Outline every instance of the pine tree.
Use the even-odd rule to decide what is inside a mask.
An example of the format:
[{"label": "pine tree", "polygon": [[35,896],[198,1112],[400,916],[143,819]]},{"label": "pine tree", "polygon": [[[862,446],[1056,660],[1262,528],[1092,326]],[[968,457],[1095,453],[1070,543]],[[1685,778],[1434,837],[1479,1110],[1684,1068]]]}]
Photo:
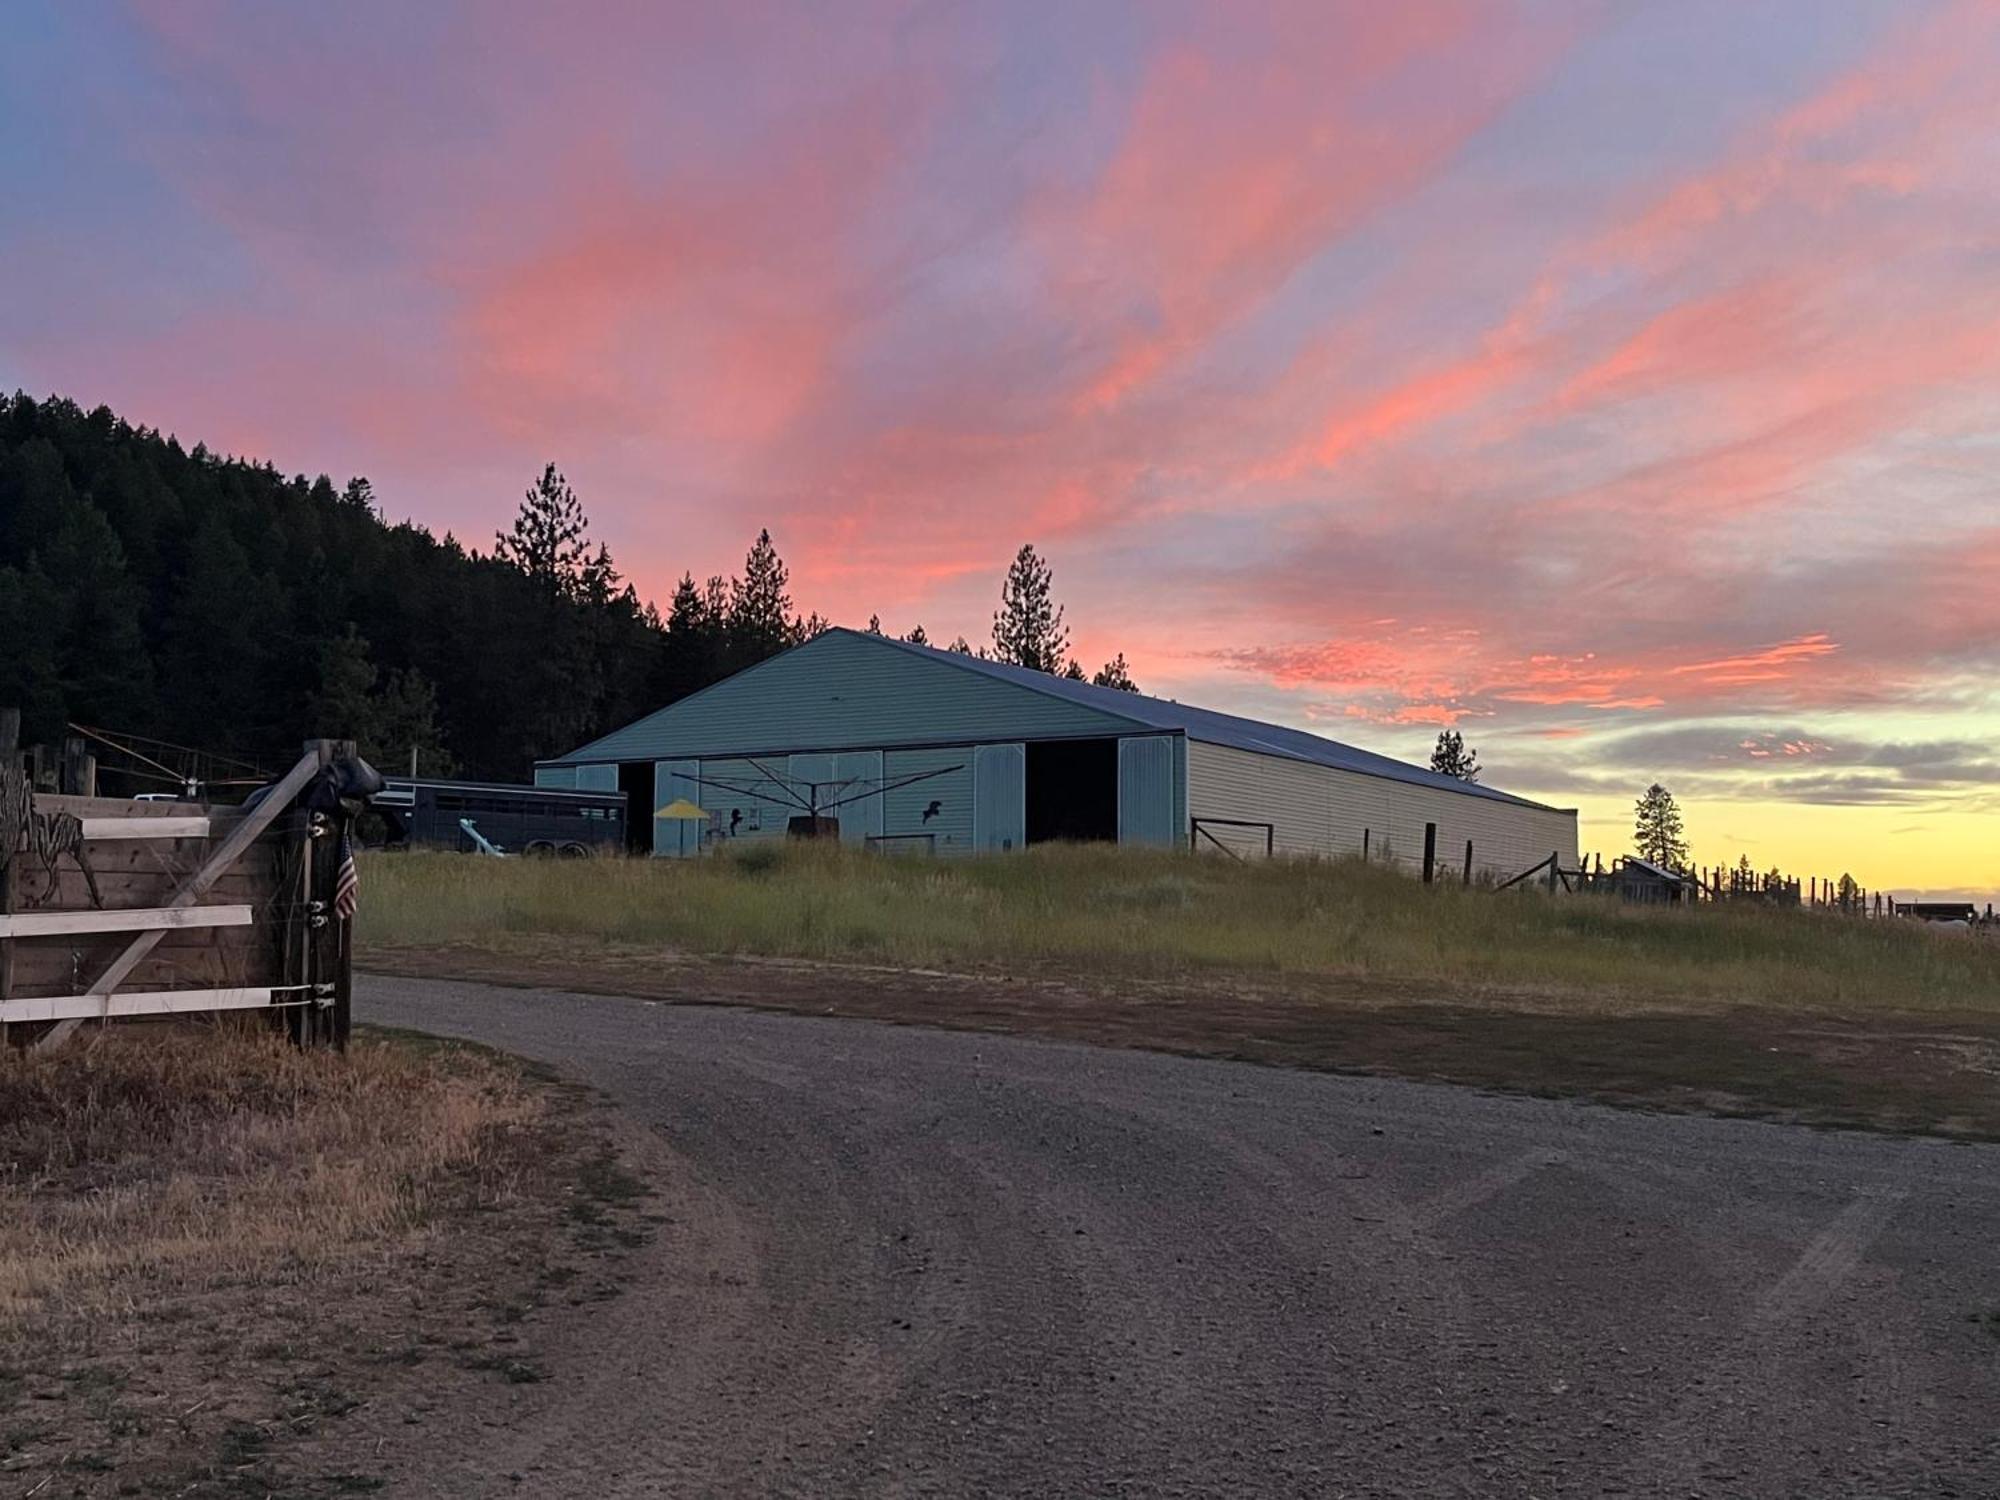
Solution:
[{"label": "pine tree", "polygon": [[930,642],[923,625],[919,623],[903,638],[906,642],[922,646],[928,646]]},{"label": "pine tree", "polygon": [[496,534],[496,557],[513,565],[535,583],[546,599],[604,599],[618,581],[607,549],[599,545],[594,554],[586,534],[589,521],[576,494],[553,463],[549,463],[537,483],[526,492],[510,533]]},{"label": "pine tree", "polygon": [[417,774],[444,777],[457,769],[442,741],[435,688],[416,670],[395,670],[383,676],[374,664],[369,643],[350,623],[341,634],[326,641],[320,651],[318,683],[307,706],[307,723],[325,737],[354,738],[362,756],[384,772],[406,773],[414,761]]},{"label": "pine tree", "polygon": [[1757,886],[1756,872],[1746,852],[1739,856],[1739,860],[1735,868],[1735,883],[1738,888],[1745,890],[1755,890]]},{"label": "pine tree", "polygon": [[970,656],[975,654],[974,649],[962,634],[955,638],[948,649],[953,652]]},{"label": "pine tree", "polygon": [[1663,867],[1676,870],[1685,864],[1688,854],[1681,814],[1675,799],[1665,786],[1656,782],[1651,785],[1635,806],[1635,846],[1640,857]]},{"label": "pine tree", "polygon": [[1079,662],[1072,655],[1060,675],[1067,680],[1086,682],[1090,679]]},{"label": "pine tree", "polygon": [[867,633],[879,636],[884,634],[878,614],[871,614],[867,627]]},{"label": "pine tree", "polygon": [[653,694],[658,704],[674,703],[718,679],[724,674],[725,621],[714,609],[714,579],[706,592],[688,574],[684,574],[675,589],[666,618]]},{"label": "pine tree", "polygon": [[1131,676],[1128,665],[1121,651],[1096,674],[1092,680],[1098,686],[1136,693],[1140,690]]},{"label": "pine tree", "polygon": [[994,655],[997,660],[1054,674],[1062,672],[1068,654],[1069,636],[1063,621],[1063,609],[1052,598],[1052,570],[1037,554],[1032,544],[1024,544],[1011,565],[1002,588],[1002,605],[993,618]]},{"label": "pine tree", "polygon": [[21,735],[25,743],[53,742],[62,736],[69,717],[56,658],[56,647],[46,628],[47,621],[62,608],[64,598],[38,566],[24,569],[0,566],[0,641],[8,642],[8,649],[0,652],[0,704],[19,707],[22,713]]},{"label": "pine tree", "polygon": [[381,769],[411,770],[415,774],[433,777],[452,776],[458,768],[443,739],[436,689],[422,673],[413,669],[389,671],[374,701],[374,756],[368,757]]},{"label": "pine tree", "polygon": [[1439,733],[1430,760],[1430,769],[1434,772],[1470,783],[1477,783],[1481,771],[1476,752],[1465,746],[1462,735],[1456,729],[1446,729]]},{"label": "pine tree", "polygon": [[350,623],[343,634],[326,641],[319,652],[318,679],[308,705],[307,718],[323,738],[353,738],[366,758],[375,747],[376,712],[372,695],[379,675],[370,657],[369,644]]},{"label": "pine tree", "polygon": [[795,644],[800,639],[800,623],[793,618],[788,572],[767,531],[762,529],[746,557],[744,575],[730,586],[727,621],[733,665],[739,668],[753,665]]},{"label": "pine tree", "polygon": [[275,578],[254,570],[244,549],[217,514],[210,517],[190,538],[188,563],[167,604],[160,656],[161,694],[166,707],[165,738],[225,751],[248,754],[268,746],[274,721],[283,716],[274,689],[290,679],[276,649],[274,626],[284,615],[283,592]]},{"label": "pine tree", "polygon": [[68,506],[56,532],[35,562],[64,596],[64,607],[41,626],[54,636],[56,667],[63,687],[67,718],[97,725],[139,722],[152,717],[152,670],[141,621],[142,595],[127,573],[123,550],[110,524],[95,506],[79,500]]}]

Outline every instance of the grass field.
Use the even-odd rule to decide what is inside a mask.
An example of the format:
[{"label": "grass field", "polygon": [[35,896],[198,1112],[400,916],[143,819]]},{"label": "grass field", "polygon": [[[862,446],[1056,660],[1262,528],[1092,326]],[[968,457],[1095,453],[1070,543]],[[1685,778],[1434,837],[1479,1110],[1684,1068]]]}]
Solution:
[{"label": "grass field", "polygon": [[1899,923],[1745,907],[1694,910],[1631,907],[1607,900],[1433,886],[1359,862],[1246,862],[1103,847],[1055,847],[997,858],[948,861],[889,858],[825,846],[765,844],[704,861],[494,861],[439,854],[378,856],[367,861],[359,943],[362,956],[457,945],[532,956],[552,944],[878,964],[906,968],[1155,981],[1236,980],[1308,994],[1327,987],[1353,999],[1378,985],[1400,1002],[1419,986],[1460,1004],[1501,995],[1510,1006],[1542,1001],[1578,1012],[1758,1008],[1859,1018],[1889,1013],[2000,1018],[2000,945]]},{"label": "grass field", "polygon": [[469,1052],[429,1053],[365,1042],[346,1056],[301,1052],[265,1031],[155,1027],[123,1029],[43,1055],[0,1048],[0,1325],[55,1305],[131,1298],[136,1278],[151,1288],[199,1288],[342,1258],[420,1222],[436,1182],[482,1168],[499,1133],[531,1124],[541,1105],[511,1070]]},{"label": "grass field", "polygon": [[269,1033],[194,1023],[96,1029],[50,1055],[0,1047],[0,1483],[10,1495],[323,1497],[375,1491],[369,1449],[344,1422],[365,1409],[469,1414],[491,1408],[493,1387],[534,1375],[526,1325],[545,1298],[610,1294],[624,1216],[605,1230],[583,1225],[625,1210],[593,1201],[616,1166],[599,1108],[540,1072],[497,1054],[425,1038],[363,1031],[347,1055],[299,1052]]}]

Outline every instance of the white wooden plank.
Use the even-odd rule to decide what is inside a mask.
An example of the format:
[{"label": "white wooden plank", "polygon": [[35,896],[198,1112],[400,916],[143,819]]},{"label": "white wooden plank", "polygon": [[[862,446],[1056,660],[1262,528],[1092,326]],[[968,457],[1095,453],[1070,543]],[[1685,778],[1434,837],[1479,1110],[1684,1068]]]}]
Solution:
[{"label": "white wooden plank", "polygon": [[[153,1015],[208,1012],[266,1007],[273,1004],[279,992],[269,987],[117,992],[111,995],[91,994],[16,999],[0,1002],[0,1023],[25,1023],[106,1018],[117,1019]],[[294,1000],[303,1000],[305,996],[287,994]]]},{"label": "white wooden plank", "polygon": [[[322,741],[309,750],[280,781],[269,789],[257,806],[242,814],[223,841],[209,852],[208,860],[168,904],[177,908],[193,906],[206,891],[292,803],[324,766],[319,756],[329,742]],[[110,996],[161,940],[162,930],[140,932],[92,985],[89,993]],[[33,1045],[38,1052],[59,1047],[81,1022],[78,1018],[63,1019]]]},{"label": "white wooden plank", "polygon": [[253,909],[248,904],[227,904],[210,906],[31,912],[0,915],[0,938],[25,938],[117,932],[248,926],[253,922]]},{"label": "white wooden plank", "polygon": [[81,820],[83,836],[88,840],[131,839],[161,839],[208,838],[212,831],[212,820],[205,816],[159,816],[155,817],[89,817]]}]

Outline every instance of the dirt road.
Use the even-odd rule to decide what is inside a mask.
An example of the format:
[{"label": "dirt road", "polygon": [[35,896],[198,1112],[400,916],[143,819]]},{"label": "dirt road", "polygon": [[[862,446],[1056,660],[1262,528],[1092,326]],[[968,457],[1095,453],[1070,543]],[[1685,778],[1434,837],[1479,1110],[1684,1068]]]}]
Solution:
[{"label": "dirt road", "polygon": [[366,979],[358,1006],[365,1019],[478,1039],[557,1064],[622,1104],[653,1158],[667,1219],[621,1299],[549,1317],[540,1333],[549,1381],[494,1390],[493,1407],[370,1432],[403,1495],[2000,1495],[2000,1149],[1596,1108],[1044,1042],[444,982]]}]

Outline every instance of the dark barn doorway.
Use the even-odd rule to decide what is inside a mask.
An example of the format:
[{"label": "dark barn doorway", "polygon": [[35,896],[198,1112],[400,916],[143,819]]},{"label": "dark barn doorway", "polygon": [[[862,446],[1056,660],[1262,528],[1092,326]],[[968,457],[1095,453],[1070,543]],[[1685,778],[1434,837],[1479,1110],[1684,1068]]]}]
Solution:
[{"label": "dark barn doorway", "polygon": [[625,846],[628,853],[649,856],[654,853],[654,762],[620,763],[618,769],[618,787],[626,796]]},{"label": "dark barn doorway", "polygon": [[1026,838],[1028,845],[1052,841],[1115,841],[1117,837],[1118,745],[1115,738],[1031,743],[1026,746],[1025,788]]}]

